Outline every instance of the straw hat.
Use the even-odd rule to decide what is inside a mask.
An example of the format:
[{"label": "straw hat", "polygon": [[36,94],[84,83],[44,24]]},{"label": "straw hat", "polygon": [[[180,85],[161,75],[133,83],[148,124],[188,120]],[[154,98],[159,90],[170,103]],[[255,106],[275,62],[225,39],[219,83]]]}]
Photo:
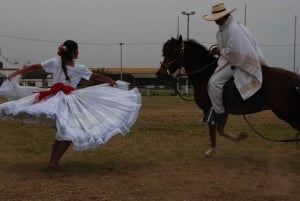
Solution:
[{"label": "straw hat", "polygon": [[202,17],[204,20],[211,21],[215,21],[227,15],[228,14],[229,14],[236,10],[236,8],[232,9],[233,10],[228,11],[225,6],[224,3],[220,3],[218,4],[217,4],[213,6],[212,7],[212,14],[210,15],[205,15]]}]

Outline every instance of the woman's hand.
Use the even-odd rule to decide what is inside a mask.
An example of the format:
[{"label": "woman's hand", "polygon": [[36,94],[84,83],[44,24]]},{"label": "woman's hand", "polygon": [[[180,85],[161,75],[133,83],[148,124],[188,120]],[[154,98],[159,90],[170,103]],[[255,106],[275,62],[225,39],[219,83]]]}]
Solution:
[{"label": "woman's hand", "polygon": [[93,79],[97,79],[103,81],[107,83],[111,86],[117,85],[116,84],[116,82],[111,78],[107,76],[105,76],[101,74],[96,73],[92,73],[92,76],[91,76]]},{"label": "woman's hand", "polygon": [[109,78],[107,82],[110,86],[115,86],[116,84],[115,80],[114,80],[110,78]]},{"label": "woman's hand", "polygon": [[11,75],[8,75],[7,79],[10,81],[16,76],[16,72],[13,73],[9,74]]}]

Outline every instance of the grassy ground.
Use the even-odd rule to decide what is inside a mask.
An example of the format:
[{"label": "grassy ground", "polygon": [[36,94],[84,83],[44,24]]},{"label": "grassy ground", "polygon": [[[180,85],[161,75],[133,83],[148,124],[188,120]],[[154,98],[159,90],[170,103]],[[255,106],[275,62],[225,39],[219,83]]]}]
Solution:
[{"label": "grassy ground", "polygon": [[[78,152],[69,149],[62,161],[63,172],[57,172],[49,171],[46,166],[55,131],[43,123],[37,124],[25,124],[13,121],[0,122],[0,201],[53,201],[82,200],[131,201],[135,200],[140,201],[168,200],[173,201],[230,201],[234,200],[245,201],[255,201],[259,200],[268,201],[292,201],[300,199],[299,189],[300,185],[300,152],[293,143],[276,143],[265,141],[254,134],[240,116],[230,116],[227,131],[234,133],[245,131],[249,132],[250,136],[246,141],[235,144],[218,136],[218,146],[217,155],[212,158],[204,158],[204,152],[209,146],[208,132],[206,125],[201,123],[202,113],[193,102],[185,102],[174,96],[144,96],[142,108],[138,120],[128,135],[124,137],[118,135],[113,138],[105,145],[93,150]],[[277,119],[271,112],[268,111],[248,116],[256,128],[266,135],[273,138],[293,138],[295,133],[288,125]]]}]

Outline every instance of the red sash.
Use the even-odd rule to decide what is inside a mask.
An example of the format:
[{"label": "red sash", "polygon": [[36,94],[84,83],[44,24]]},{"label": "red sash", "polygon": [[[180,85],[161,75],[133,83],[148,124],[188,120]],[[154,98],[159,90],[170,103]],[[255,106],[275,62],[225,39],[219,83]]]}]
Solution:
[{"label": "red sash", "polygon": [[57,92],[62,91],[66,94],[72,93],[71,92],[75,89],[72,86],[66,85],[62,83],[57,83],[53,85],[50,89],[51,90],[48,90],[37,92],[38,93],[36,97],[37,102],[41,101],[43,99],[48,96],[53,95],[55,95]]}]

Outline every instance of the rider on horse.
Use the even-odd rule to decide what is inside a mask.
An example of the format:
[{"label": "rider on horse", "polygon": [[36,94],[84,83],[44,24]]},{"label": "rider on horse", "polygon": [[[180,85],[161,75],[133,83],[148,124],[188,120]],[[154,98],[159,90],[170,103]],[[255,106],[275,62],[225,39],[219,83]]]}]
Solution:
[{"label": "rider on horse", "polygon": [[262,82],[262,76],[261,65],[268,65],[259,47],[253,34],[244,26],[242,24],[236,23],[230,13],[231,13],[237,9],[233,9],[228,11],[223,2],[212,6],[212,14],[203,16],[203,19],[209,21],[214,21],[219,26],[219,30],[216,35],[218,47],[211,51],[219,55],[218,62],[218,66],[214,73],[211,77],[208,84],[208,92],[212,105],[211,111],[204,117],[203,121],[211,124],[215,123],[217,124],[223,122],[227,115],[223,103],[223,87],[227,81],[233,77],[236,86],[243,99],[245,100],[253,95],[261,88]]}]

